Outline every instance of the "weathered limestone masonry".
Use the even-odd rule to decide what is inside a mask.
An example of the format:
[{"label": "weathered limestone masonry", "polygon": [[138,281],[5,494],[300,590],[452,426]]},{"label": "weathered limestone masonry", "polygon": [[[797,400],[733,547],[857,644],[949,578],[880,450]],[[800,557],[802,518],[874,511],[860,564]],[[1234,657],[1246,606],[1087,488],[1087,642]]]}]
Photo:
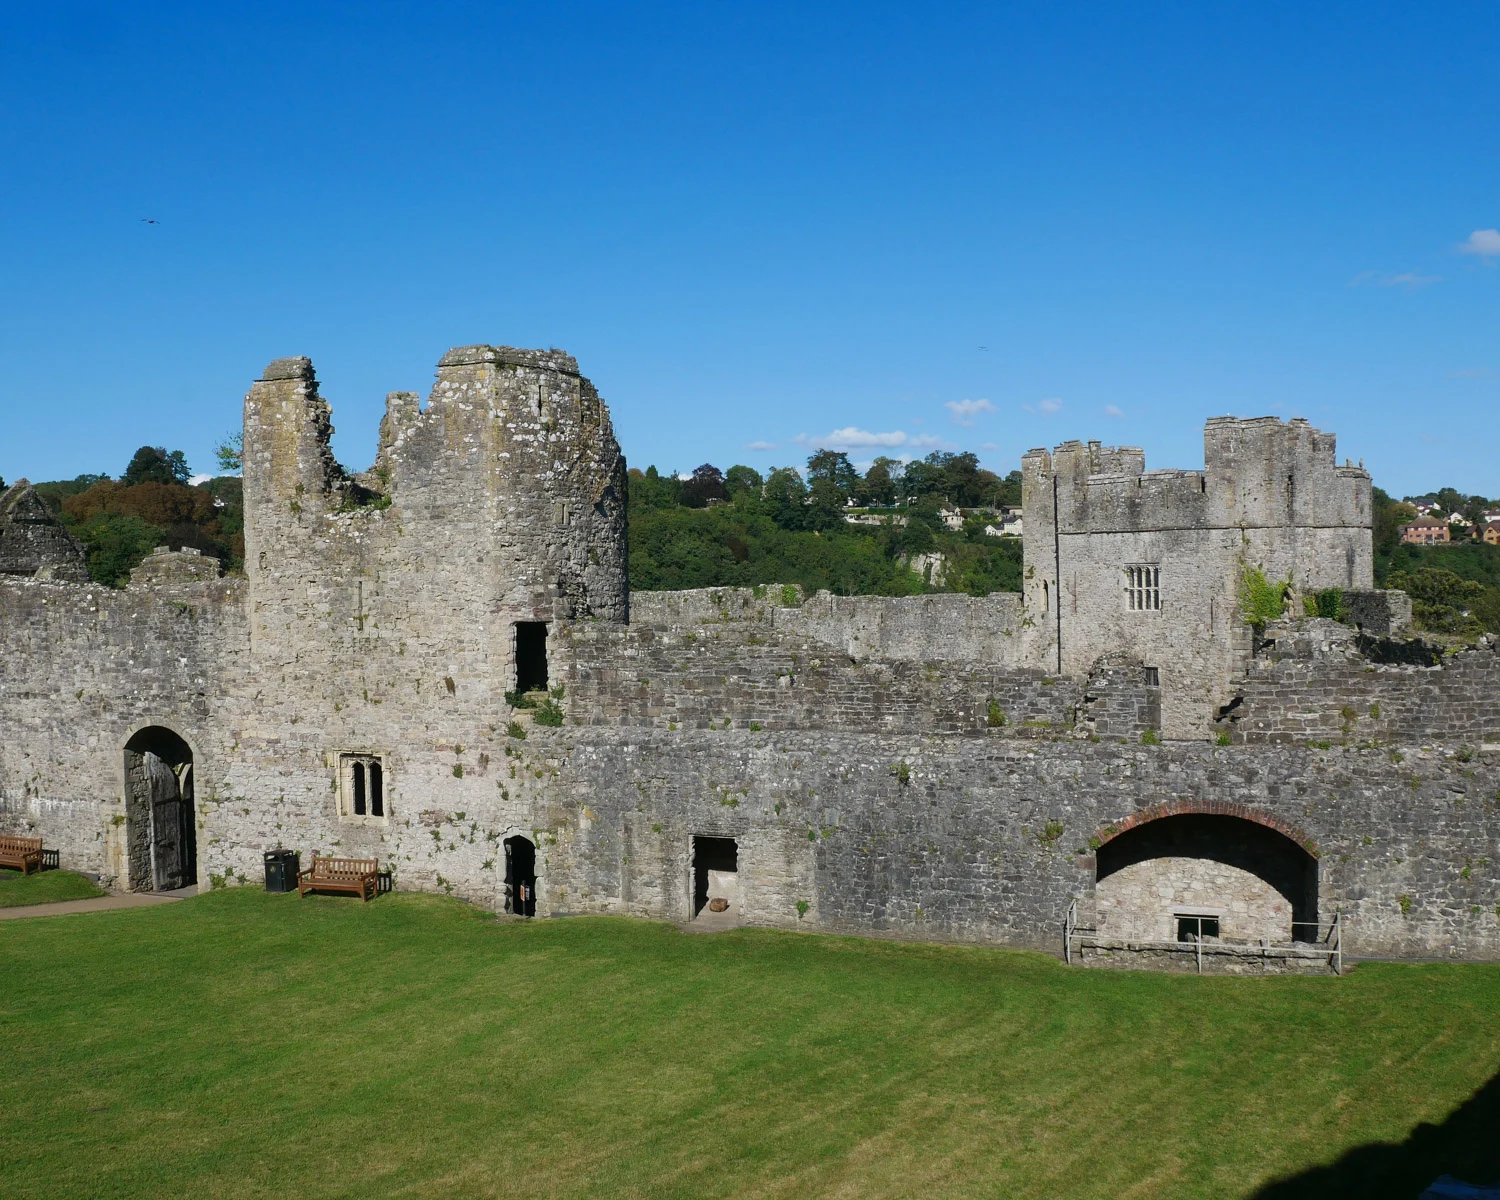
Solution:
[{"label": "weathered limestone masonry", "polygon": [[[1274,420],[1210,422],[1205,472],[1143,473],[1140,452],[1074,444],[1026,457],[1027,582],[1024,595],[837,598],[778,587],[628,595],[623,464],[604,404],[567,354],[478,345],[444,355],[430,400],[392,393],[372,469],[350,475],[330,452],[331,416],[308,359],[274,361],[245,397],[246,578],[218,579],[216,564],[185,551],[152,554],[122,592],[81,583],[77,546],[15,488],[0,522],[0,830],[40,832],[66,863],[135,888],[258,881],[262,852],[276,847],[378,857],[401,888],[452,892],[497,909],[544,914],[611,912],[690,921],[704,902],[704,873],[736,876],[730,919],[773,926],[1058,948],[1069,905],[1109,943],[1102,959],[1170,965],[1185,921],[1240,970],[1245,949],[1289,942],[1340,914],[1347,954],[1500,958],[1500,768],[1494,648],[1441,657],[1401,640],[1401,597],[1370,591],[1369,482],[1359,468],[1334,468],[1332,436]],[[1305,590],[1340,585],[1362,631],[1324,621],[1280,622],[1255,635],[1236,612],[1236,581],[1245,563]],[[549,687],[565,722],[550,728],[509,703],[517,689]]]},{"label": "weathered limestone masonry", "polygon": [[142,729],[162,725],[180,731],[197,753],[222,770],[228,754],[215,717],[246,641],[244,580],[146,585],[135,582],[126,590],[0,578],[0,806],[0,829],[32,831],[60,850],[63,864],[117,881],[126,877],[125,746]]},{"label": "weathered limestone masonry", "polygon": [[1068,442],[1051,453],[1036,449],[1023,456],[1024,541],[1030,653],[1060,673],[1083,674],[1103,653],[1126,652],[1159,672],[1163,689],[1162,733],[1170,738],[1207,737],[1214,711],[1250,662],[1250,632],[1237,612],[1236,592],[1243,567],[1261,568],[1269,580],[1290,579],[1302,593],[1332,587],[1355,591],[1372,588],[1371,483],[1362,467],[1335,465],[1335,438],[1296,418],[1285,426],[1278,418],[1243,419],[1213,418],[1205,428],[1205,470],[1146,470],[1142,450]]}]

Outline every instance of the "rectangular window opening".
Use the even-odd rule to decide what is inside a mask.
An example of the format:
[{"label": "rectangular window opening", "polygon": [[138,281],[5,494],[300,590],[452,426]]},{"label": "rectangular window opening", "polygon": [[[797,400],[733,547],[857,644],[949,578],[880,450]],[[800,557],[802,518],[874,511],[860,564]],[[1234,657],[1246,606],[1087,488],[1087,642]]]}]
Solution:
[{"label": "rectangular window opening", "polygon": [[1132,565],[1125,568],[1125,587],[1128,609],[1132,611],[1156,611],[1161,609],[1160,590],[1160,567],[1150,565]]},{"label": "rectangular window opening", "polygon": [[534,691],[545,691],[548,687],[547,626],[546,622],[516,622],[515,630],[516,691],[523,694]]},{"label": "rectangular window opening", "polygon": [[1218,916],[1194,915],[1186,915],[1178,914],[1177,919],[1177,942],[1196,942],[1211,938],[1216,939],[1220,938],[1220,922]]},{"label": "rectangular window opening", "polygon": [[1145,686],[1152,687],[1159,687],[1160,683],[1159,668],[1149,666],[1144,668],[1144,680]]}]

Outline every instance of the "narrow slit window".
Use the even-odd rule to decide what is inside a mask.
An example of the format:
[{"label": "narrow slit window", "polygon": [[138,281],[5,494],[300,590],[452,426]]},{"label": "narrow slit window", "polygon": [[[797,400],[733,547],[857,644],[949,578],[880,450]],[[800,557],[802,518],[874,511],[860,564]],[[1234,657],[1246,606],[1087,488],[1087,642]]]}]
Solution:
[{"label": "narrow slit window", "polygon": [[365,764],[361,761],[355,761],[353,765],[352,774],[353,795],[352,802],[354,815],[366,816],[366,783]]},{"label": "narrow slit window", "polygon": [[384,817],[383,774],[382,767],[378,761],[371,761],[368,766],[369,811],[371,816]]},{"label": "narrow slit window", "polygon": [[1156,611],[1161,609],[1160,592],[1160,567],[1151,565],[1134,565],[1125,567],[1127,604],[1130,611]]}]

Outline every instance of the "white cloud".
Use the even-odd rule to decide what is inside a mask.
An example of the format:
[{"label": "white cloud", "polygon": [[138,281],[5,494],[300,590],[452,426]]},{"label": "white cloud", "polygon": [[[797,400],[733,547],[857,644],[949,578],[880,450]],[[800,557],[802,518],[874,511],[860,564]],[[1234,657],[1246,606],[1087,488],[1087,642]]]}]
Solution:
[{"label": "white cloud", "polygon": [[1422,275],[1416,272],[1387,273],[1370,270],[1362,272],[1350,280],[1348,286],[1353,287],[1378,287],[1387,288],[1396,287],[1415,289],[1441,281],[1441,277],[1433,275]]},{"label": "white cloud", "polygon": [[988,452],[998,452],[1003,448],[999,445],[992,442],[980,443],[979,449]]},{"label": "white cloud", "polygon": [[779,444],[762,440],[757,440],[745,444],[743,448],[750,451],[761,452],[773,451],[777,449]]},{"label": "white cloud", "polygon": [[1041,400],[1035,405],[1025,405],[1021,406],[1028,412],[1044,414],[1053,414],[1061,410],[1063,403],[1061,399],[1053,397]]},{"label": "white cloud", "polygon": [[198,474],[190,477],[188,481],[188,486],[196,486],[211,480],[213,476],[206,474]]},{"label": "white cloud", "polygon": [[1125,416],[1124,411],[1115,405],[1111,404],[1105,406],[1104,411],[1105,415],[1110,417],[1121,418]]},{"label": "white cloud", "polygon": [[966,426],[973,426],[975,415],[982,413],[995,411],[994,405],[987,399],[972,400],[968,399],[945,402],[944,406],[953,414],[952,418],[955,423]]},{"label": "white cloud", "polygon": [[893,448],[917,443],[903,431],[872,432],[849,426],[820,437],[800,434],[792,440],[826,449],[841,450],[872,447]]},{"label": "white cloud", "polygon": [[932,449],[950,449],[952,445],[935,435],[927,434],[912,436],[907,444],[915,448]]},{"label": "white cloud", "polygon": [[1491,228],[1474,230],[1466,241],[1460,244],[1458,248],[1461,253],[1476,255],[1484,259],[1500,256],[1500,230]]}]

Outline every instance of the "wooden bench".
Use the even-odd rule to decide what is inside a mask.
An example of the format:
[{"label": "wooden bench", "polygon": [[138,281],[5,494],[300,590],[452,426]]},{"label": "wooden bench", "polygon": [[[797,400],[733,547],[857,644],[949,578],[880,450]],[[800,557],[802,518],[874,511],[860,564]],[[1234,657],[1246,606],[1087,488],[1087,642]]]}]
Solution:
[{"label": "wooden bench", "polygon": [[0,865],[20,869],[24,875],[29,874],[33,868],[38,871],[42,871],[43,863],[42,839],[3,835],[0,839]]},{"label": "wooden bench", "polygon": [[325,857],[314,854],[311,868],[298,872],[299,897],[315,890],[354,892],[367,902],[377,894],[379,883],[378,860]]}]

